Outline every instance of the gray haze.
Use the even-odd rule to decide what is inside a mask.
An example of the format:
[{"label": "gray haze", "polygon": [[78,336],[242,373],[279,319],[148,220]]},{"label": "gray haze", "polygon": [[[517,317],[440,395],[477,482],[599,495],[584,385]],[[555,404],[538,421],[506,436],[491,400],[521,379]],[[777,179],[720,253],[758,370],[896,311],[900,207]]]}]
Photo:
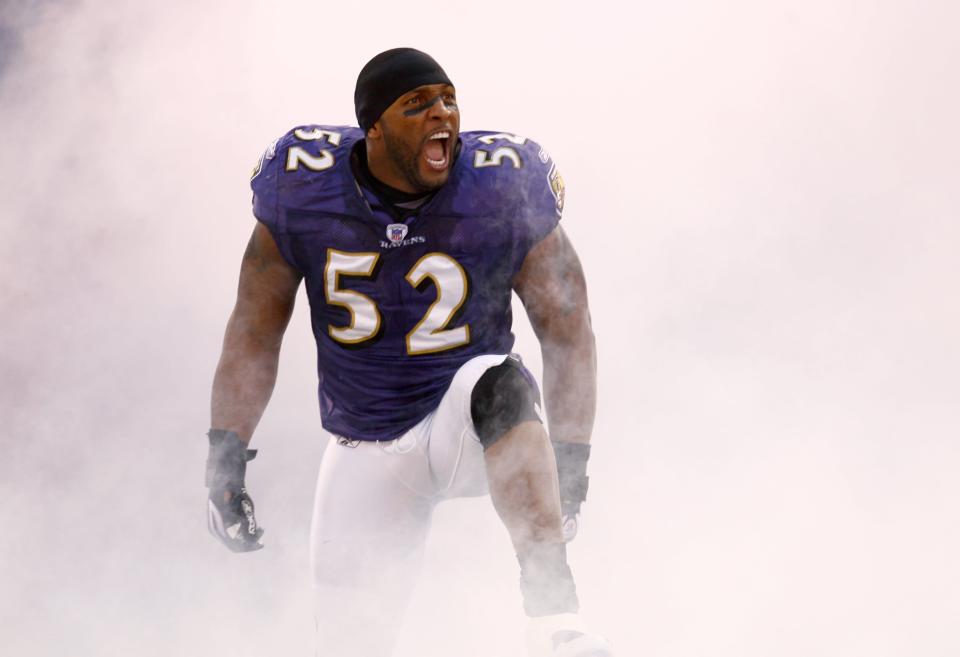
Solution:
[{"label": "gray haze", "polygon": [[[458,86],[464,129],[512,130],[544,143],[560,164],[569,189],[564,222],[587,269],[600,357],[600,409],[583,531],[570,550],[587,620],[614,641],[621,656],[753,657],[954,656],[960,653],[960,420],[958,416],[960,191],[960,13],[955,2],[665,2],[620,8],[612,2],[436,5],[384,2],[352,6],[302,2],[99,3],[78,1],[3,3],[0,21],[0,383],[2,532],[0,536],[0,638],[5,656],[311,655],[312,643],[307,537],[314,478],[325,445],[315,401],[314,347],[302,295],[285,342],[277,390],[254,440],[261,452],[247,479],[266,533],[267,549],[252,555],[231,555],[206,534],[202,478],[210,385],[245,243],[253,226],[247,175],[264,147],[295,124],[351,122],[354,75],[370,56],[394,45],[415,45],[437,56]],[[444,503],[435,517],[425,578],[415,598],[397,657],[520,655],[523,622],[510,543],[486,499]],[[537,343],[520,321],[518,349],[538,368]]]}]

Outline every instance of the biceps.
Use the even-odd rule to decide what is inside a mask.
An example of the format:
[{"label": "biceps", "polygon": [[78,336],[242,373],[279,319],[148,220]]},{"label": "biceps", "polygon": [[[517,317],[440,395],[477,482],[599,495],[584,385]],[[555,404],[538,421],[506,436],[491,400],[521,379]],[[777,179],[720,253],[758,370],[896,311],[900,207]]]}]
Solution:
[{"label": "biceps", "polygon": [[536,334],[542,339],[549,337],[560,339],[589,329],[589,312],[585,278],[580,261],[572,245],[559,225],[551,234],[535,246],[527,256],[515,281],[515,289],[523,302]]},{"label": "biceps", "polygon": [[235,328],[258,338],[269,340],[279,339],[283,334],[293,310],[296,294],[301,277],[283,258],[273,238],[265,226],[258,223],[255,228],[245,251],[241,267],[236,304],[231,321]]}]

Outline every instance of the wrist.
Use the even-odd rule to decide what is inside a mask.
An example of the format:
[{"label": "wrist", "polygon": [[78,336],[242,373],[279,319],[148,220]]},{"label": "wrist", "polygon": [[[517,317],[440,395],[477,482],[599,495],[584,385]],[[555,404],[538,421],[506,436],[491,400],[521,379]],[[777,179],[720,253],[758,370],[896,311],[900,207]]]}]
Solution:
[{"label": "wrist", "polygon": [[209,441],[209,449],[205,480],[206,486],[211,489],[239,490],[244,488],[246,464],[256,456],[257,450],[249,450],[236,432],[222,429],[211,428],[207,434]]},{"label": "wrist", "polygon": [[581,504],[586,498],[590,478],[586,474],[587,464],[590,453],[590,445],[586,443],[564,442],[552,442],[556,459],[561,502],[565,508],[570,508],[574,513],[578,512]]}]

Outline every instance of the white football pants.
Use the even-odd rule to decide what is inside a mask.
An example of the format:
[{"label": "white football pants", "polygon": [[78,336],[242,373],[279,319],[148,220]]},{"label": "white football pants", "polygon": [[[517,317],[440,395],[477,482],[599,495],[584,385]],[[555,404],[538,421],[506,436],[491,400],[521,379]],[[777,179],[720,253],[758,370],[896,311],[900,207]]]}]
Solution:
[{"label": "white football pants", "polygon": [[433,509],[442,499],[483,495],[488,492],[483,450],[473,426],[470,408],[472,389],[486,370],[503,362],[507,355],[485,355],[471,359],[459,369],[436,409],[400,438],[387,442],[353,441],[333,436],[324,453],[318,478],[311,534],[312,573],[316,596],[317,655],[337,657],[390,657],[419,570]]}]

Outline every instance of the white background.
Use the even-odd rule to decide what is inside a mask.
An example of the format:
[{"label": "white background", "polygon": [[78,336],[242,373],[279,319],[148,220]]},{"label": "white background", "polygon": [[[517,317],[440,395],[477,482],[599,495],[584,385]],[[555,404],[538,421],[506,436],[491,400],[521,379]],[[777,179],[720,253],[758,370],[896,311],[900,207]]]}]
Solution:
[{"label": "white background", "polygon": [[[230,2],[48,2],[3,3],[0,12],[0,501],[0,635],[5,656],[311,655],[312,643],[307,541],[313,479],[326,442],[316,411],[314,353],[305,300],[301,297],[283,349],[279,385],[254,441],[262,451],[247,477],[268,542],[257,555],[229,554],[205,533],[203,474],[210,384],[244,246],[252,228],[248,174],[264,146],[295,124],[351,122],[354,76],[372,54],[407,44],[433,53],[457,84],[464,128],[514,131],[544,143],[561,165],[569,189],[564,224],[585,262],[600,353],[600,408],[583,533],[570,548],[586,618],[628,657],[954,656],[960,653],[958,310],[960,175],[960,11],[954,2],[881,1],[582,3]],[[446,503],[436,517],[425,575],[397,656],[521,656],[522,615],[510,545],[486,499]],[[518,347],[538,368],[537,345],[521,322]]]}]

